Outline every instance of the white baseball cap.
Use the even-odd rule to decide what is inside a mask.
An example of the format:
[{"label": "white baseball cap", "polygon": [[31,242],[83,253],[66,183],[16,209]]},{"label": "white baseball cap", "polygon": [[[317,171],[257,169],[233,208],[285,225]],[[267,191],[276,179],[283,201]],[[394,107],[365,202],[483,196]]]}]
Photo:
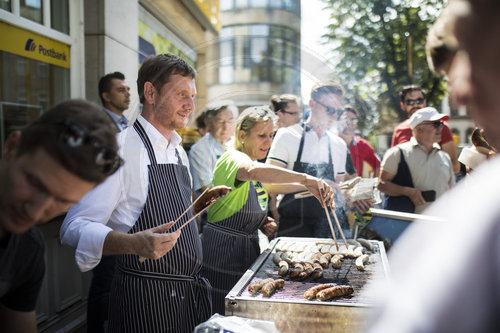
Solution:
[{"label": "white baseball cap", "polygon": [[435,108],[431,107],[427,107],[420,109],[414,113],[412,115],[409,119],[409,123],[412,130],[413,129],[418,125],[425,121],[444,121],[449,119],[449,116],[445,114],[439,113],[438,112]]}]

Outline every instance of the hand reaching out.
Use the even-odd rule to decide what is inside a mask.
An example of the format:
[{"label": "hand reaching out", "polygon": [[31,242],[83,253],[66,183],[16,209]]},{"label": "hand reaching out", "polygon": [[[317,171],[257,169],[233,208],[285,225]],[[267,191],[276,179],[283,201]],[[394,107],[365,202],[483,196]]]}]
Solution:
[{"label": "hand reaching out", "polygon": [[307,188],[320,202],[323,208],[325,204],[335,210],[334,192],[331,186],[326,182],[318,178],[307,175],[306,180],[304,184]]}]

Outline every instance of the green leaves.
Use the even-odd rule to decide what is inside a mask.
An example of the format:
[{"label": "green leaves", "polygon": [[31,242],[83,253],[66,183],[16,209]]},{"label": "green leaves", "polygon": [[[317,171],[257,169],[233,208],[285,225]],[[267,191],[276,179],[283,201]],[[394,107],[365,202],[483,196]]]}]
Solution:
[{"label": "green leaves", "polygon": [[[381,112],[388,112],[397,115],[396,121],[406,119],[406,114],[400,110],[398,92],[402,86],[410,83],[422,85],[428,93],[428,104],[438,107],[446,91],[445,84],[433,75],[428,68],[425,53],[425,44],[428,29],[435,20],[443,5],[444,0],[323,0],[326,10],[330,11],[329,32],[325,35],[338,60],[335,74],[342,80],[347,92],[348,102],[355,105],[365,118],[360,118],[359,128],[371,131]],[[409,71],[409,58],[411,58],[411,71]],[[411,47],[408,43],[411,38]]]}]

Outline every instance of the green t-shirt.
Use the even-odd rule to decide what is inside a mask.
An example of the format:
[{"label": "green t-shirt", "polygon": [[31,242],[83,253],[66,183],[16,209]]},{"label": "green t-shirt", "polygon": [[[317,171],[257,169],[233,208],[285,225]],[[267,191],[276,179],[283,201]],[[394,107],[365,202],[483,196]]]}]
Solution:
[{"label": "green t-shirt", "polygon": [[[235,185],[237,172],[243,163],[253,162],[247,155],[234,149],[223,154],[219,159],[215,167],[214,174],[212,182],[214,186],[223,185],[231,187],[232,191],[226,196],[219,200],[209,208],[207,218],[208,222],[217,222],[229,217],[239,211],[246,203],[248,196],[250,182],[246,181],[242,182],[238,181],[238,185]],[[254,182],[258,196],[259,202],[263,210],[267,209],[268,197],[267,193],[263,187],[257,186],[257,182]]]}]

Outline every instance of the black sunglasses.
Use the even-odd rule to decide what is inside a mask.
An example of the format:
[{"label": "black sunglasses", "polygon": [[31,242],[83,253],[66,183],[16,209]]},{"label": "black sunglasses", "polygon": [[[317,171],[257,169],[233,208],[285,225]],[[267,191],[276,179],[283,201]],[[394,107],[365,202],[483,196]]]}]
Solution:
[{"label": "black sunglasses", "polygon": [[329,115],[333,115],[337,113],[340,115],[343,111],[343,110],[344,109],[340,108],[329,107],[322,103],[317,100],[314,101],[321,105],[326,109],[326,113]]},{"label": "black sunglasses", "polygon": [[407,106],[411,106],[416,104],[418,105],[422,105],[424,103],[425,99],[423,98],[418,98],[416,99],[408,99],[404,102]]},{"label": "black sunglasses", "polygon": [[104,147],[99,140],[90,133],[88,129],[81,125],[67,120],[63,123],[64,127],[60,135],[60,140],[69,147],[90,146],[94,147],[96,152],[95,163],[99,170],[106,176],[113,174],[118,168],[122,166],[124,162],[116,152],[116,151],[108,147]]},{"label": "black sunglasses", "polygon": [[442,121],[438,121],[436,122],[432,122],[431,124],[434,128],[438,129],[444,127],[444,123]]}]

